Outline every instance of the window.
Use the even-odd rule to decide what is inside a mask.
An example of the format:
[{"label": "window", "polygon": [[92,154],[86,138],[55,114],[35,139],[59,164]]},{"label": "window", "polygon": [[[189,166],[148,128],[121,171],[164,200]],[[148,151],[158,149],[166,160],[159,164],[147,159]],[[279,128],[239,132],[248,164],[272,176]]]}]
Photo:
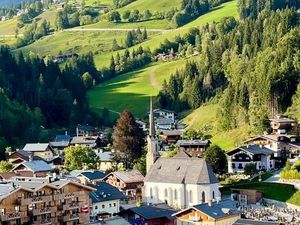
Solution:
[{"label": "window", "polygon": [[102,205],[102,209],[106,208],[105,207],[105,205]]},{"label": "window", "polygon": [[236,168],[235,163],[232,163],[232,168],[235,169]]},{"label": "window", "polygon": [[98,208],[97,204],[95,207],[95,210],[99,209]]},{"label": "window", "polygon": [[168,197],[168,192],[166,188],[165,191],[165,197]]},{"label": "window", "polygon": [[203,190],[202,195],[202,203],[206,202],[205,201],[205,192]]},{"label": "window", "polygon": [[153,190],[154,189],[150,188],[150,199],[153,199]]},{"label": "window", "polygon": [[215,192],[213,190],[212,196],[214,200],[215,198]]},{"label": "window", "polygon": [[178,196],[177,198],[177,190],[175,188],[174,193],[174,200],[177,200]]},{"label": "window", "polygon": [[242,163],[239,163],[238,169],[243,169]]},{"label": "window", "polygon": [[193,202],[193,193],[190,189],[189,194],[190,202]]},{"label": "window", "polygon": [[113,207],[116,207],[116,203],[112,204],[115,206]]}]

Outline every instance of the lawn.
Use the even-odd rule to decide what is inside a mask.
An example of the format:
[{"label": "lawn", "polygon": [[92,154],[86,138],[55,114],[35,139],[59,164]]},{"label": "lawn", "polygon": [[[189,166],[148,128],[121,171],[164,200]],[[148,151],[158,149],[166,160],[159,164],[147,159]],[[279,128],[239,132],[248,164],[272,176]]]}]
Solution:
[{"label": "lawn", "polygon": [[275,183],[256,182],[252,182],[252,183],[243,184],[239,185],[229,186],[221,188],[221,193],[226,194],[230,193],[230,188],[255,189],[253,190],[257,190],[263,192],[263,197],[270,199],[273,199],[279,201],[291,203],[300,206],[300,191],[295,190],[294,185]]},{"label": "lawn", "polygon": [[97,86],[88,93],[88,97],[89,103],[92,109],[97,112],[101,109],[106,108],[113,111],[120,112],[126,109],[134,113],[139,118],[144,118],[148,109],[149,97],[157,95],[164,79],[167,79],[171,73],[177,71],[175,70],[185,65],[185,60],[179,60],[177,61],[162,63],[153,63],[149,66],[123,75],[120,75],[104,83]]}]

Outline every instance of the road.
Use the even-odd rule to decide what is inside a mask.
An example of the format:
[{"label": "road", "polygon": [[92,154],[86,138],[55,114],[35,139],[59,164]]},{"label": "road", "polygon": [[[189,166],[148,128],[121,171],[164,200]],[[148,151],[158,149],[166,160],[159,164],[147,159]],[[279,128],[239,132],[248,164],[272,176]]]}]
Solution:
[{"label": "road", "polygon": [[[137,28],[69,28],[71,29],[66,29],[63,31],[70,31],[74,32],[85,31],[128,31],[137,30]],[[148,32],[164,32],[169,31],[171,30],[159,29],[147,29]]]},{"label": "road", "polygon": [[161,89],[161,87],[159,83],[157,81],[155,75],[156,75],[156,71],[157,67],[153,67],[155,68],[151,69],[149,76],[150,74],[150,82],[153,87],[159,90]]}]

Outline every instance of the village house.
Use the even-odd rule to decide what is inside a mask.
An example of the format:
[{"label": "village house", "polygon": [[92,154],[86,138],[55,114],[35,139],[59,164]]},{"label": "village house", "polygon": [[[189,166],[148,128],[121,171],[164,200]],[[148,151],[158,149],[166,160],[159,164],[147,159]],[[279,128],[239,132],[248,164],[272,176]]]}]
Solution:
[{"label": "village house", "polygon": [[29,143],[24,146],[23,151],[25,151],[29,153],[31,153],[32,157],[39,157],[46,161],[51,161],[54,157],[54,151],[51,146],[47,143]]},{"label": "village house", "polygon": [[31,181],[15,181],[4,184],[0,184],[0,217],[3,224],[12,224],[12,225],[32,223],[39,225],[44,224],[60,225],[61,224],[71,225],[75,224],[87,224],[90,218],[89,211],[89,192],[96,190],[92,188],[75,182],[66,180],[58,180],[53,178],[37,179],[37,178]]},{"label": "village house", "polygon": [[240,205],[255,204],[261,201],[263,197],[263,193],[260,191],[253,189],[247,189],[231,188],[231,200],[234,201],[238,202],[239,204]]},{"label": "village house", "polygon": [[101,138],[100,140],[99,136],[77,136],[73,137],[70,143],[71,146],[79,146],[81,145],[92,148],[96,148],[101,147]]},{"label": "village house", "polygon": [[136,122],[138,125],[144,132],[147,131],[147,127],[145,122],[138,120],[136,120]]},{"label": "village house", "polygon": [[12,169],[12,172],[20,173],[22,171],[29,171],[33,173],[35,177],[45,177],[49,174],[52,169],[52,167],[44,161],[42,160],[32,160],[34,161],[30,161],[24,162],[18,165]]},{"label": "village house", "polygon": [[174,128],[175,126],[174,121],[173,123],[172,119],[164,118],[156,118],[155,121],[155,126],[157,130],[170,130]]},{"label": "village house", "polygon": [[16,151],[9,153],[8,157],[7,155],[7,160],[11,163],[15,165],[17,165],[21,163],[26,162],[32,159],[33,160],[42,160],[42,158],[38,156],[32,156],[32,153],[22,150],[16,150]]},{"label": "village house", "polygon": [[87,172],[82,172],[75,177],[80,180],[81,183],[86,184],[96,184],[98,182],[102,181],[106,174],[100,171],[85,171]]},{"label": "village house", "polygon": [[256,145],[262,145],[267,148],[272,150],[274,153],[274,158],[278,160],[289,158],[291,159],[295,157],[300,155],[300,141],[299,137],[295,135],[281,134],[265,134],[263,135],[257,136],[245,141],[245,144],[251,145],[255,144]]},{"label": "village house", "polygon": [[233,202],[229,200],[223,200],[223,201],[212,203],[211,201],[205,204],[201,204],[192,206],[188,208],[174,214],[177,220],[177,225],[197,225],[201,224],[218,225],[231,225],[235,222],[240,218],[240,214],[235,207]]},{"label": "village house", "polygon": [[70,145],[70,143],[71,139],[72,139],[70,135],[64,134],[66,135],[57,135],[54,140],[49,142],[49,144],[57,155],[63,155],[64,153],[64,149]]},{"label": "village house", "polygon": [[193,140],[178,140],[176,144],[176,145],[179,149],[183,150],[189,154],[190,155],[195,157],[199,157],[203,156],[203,155],[209,146],[210,146],[211,142],[210,140],[199,139],[195,139]]},{"label": "village house", "polygon": [[159,118],[170,119],[172,122],[173,123],[177,122],[176,121],[176,115],[174,111],[172,111],[164,109],[155,109],[153,110],[154,118]]},{"label": "village house", "polygon": [[142,194],[142,187],[144,183],[144,177],[140,172],[136,170],[131,170],[133,171],[119,171],[113,172],[107,175],[103,180],[104,181],[119,189],[121,191],[131,200],[137,200],[141,198]]},{"label": "village house", "polygon": [[280,116],[282,115],[278,115],[274,118],[270,119],[270,123],[272,130],[273,128],[273,133],[278,134],[286,134],[290,132],[295,132],[297,127],[296,126],[296,122],[293,120],[286,117]]},{"label": "village house", "polygon": [[118,168],[123,166],[123,164],[121,163],[117,163],[114,158],[113,153],[110,151],[105,151],[101,148],[99,148],[94,150],[97,156],[99,157],[100,161],[98,163],[98,169],[101,171],[105,171],[109,170],[114,167],[118,167]]},{"label": "village house", "polygon": [[15,178],[18,177],[34,177],[34,173],[31,171],[16,171],[12,172],[0,173],[0,182],[6,182],[10,181]]},{"label": "village house", "polygon": [[136,224],[161,225],[176,225],[176,219],[173,215],[176,211],[172,209],[166,208],[161,208],[153,206],[139,206],[141,207],[136,207],[130,208],[120,212],[119,214],[127,220],[132,224]]},{"label": "village house", "polygon": [[162,141],[166,144],[174,144],[180,139],[181,139],[182,136],[184,131],[183,130],[179,130],[175,129],[176,130],[161,130],[160,135],[159,135]]},{"label": "village house", "polygon": [[88,125],[84,125],[78,124],[76,127],[76,136],[98,136],[99,134],[99,129],[95,127]]},{"label": "village house", "polygon": [[90,198],[92,202],[92,211],[91,213],[92,217],[97,219],[109,217],[118,213],[119,213],[120,209],[120,203],[128,198],[120,191],[115,187],[105,182],[100,182],[98,183],[90,186],[96,189],[96,191],[90,193]]},{"label": "village house", "polygon": [[273,157],[273,151],[261,145],[248,145],[246,146],[241,146],[230,151],[226,152],[228,163],[228,173],[244,172],[244,169],[246,165],[251,163],[256,165],[256,169],[260,171],[261,170],[266,170],[268,171],[275,168],[275,161]]}]

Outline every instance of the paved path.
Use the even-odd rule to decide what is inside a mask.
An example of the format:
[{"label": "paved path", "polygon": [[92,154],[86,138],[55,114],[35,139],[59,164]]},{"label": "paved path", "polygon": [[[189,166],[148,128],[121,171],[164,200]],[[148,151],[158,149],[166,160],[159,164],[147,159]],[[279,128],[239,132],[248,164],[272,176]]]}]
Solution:
[{"label": "paved path", "polygon": [[[85,31],[129,31],[136,30],[139,28],[69,28],[71,29],[66,29],[62,31],[70,31],[74,32]],[[148,32],[164,32],[169,31],[171,30],[159,29],[147,29]],[[142,27],[141,29],[143,29]]]},{"label": "paved path", "polygon": [[120,115],[121,113],[113,110],[107,109],[109,108],[101,107],[92,107],[95,108],[100,109],[101,110],[106,109],[110,112]]},{"label": "paved path", "polygon": [[159,90],[161,89],[161,87],[159,83],[157,81],[155,75],[156,75],[156,71],[157,67],[153,67],[155,68],[151,69],[149,76],[150,74],[150,82],[153,87]]}]

